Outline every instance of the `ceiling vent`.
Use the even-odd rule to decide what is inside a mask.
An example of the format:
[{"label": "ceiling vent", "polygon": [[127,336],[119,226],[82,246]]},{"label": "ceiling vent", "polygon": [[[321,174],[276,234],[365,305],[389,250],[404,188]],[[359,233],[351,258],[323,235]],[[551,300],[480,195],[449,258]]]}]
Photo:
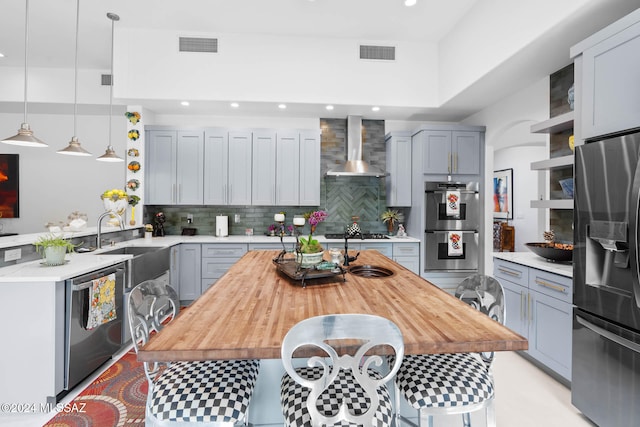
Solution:
[{"label": "ceiling vent", "polygon": [[208,38],[186,37],[179,37],[179,51],[182,52],[212,53],[218,53],[218,38]]},{"label": "ceiling vent", "polygon": [[364,45],[360,45],[360,59],[377,60],[386,60],[395,61],[395,46],[380,46]]},{"label": "ceiling vent", "polygon": [[110,86],[111,84],[111,74],[102,74],[101,77],[101,85],[104,86]]}]

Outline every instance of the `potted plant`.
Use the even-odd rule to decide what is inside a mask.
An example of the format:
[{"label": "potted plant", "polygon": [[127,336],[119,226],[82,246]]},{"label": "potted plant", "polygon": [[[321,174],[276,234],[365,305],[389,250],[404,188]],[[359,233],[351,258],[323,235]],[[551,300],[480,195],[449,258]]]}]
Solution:
[{"label": "potted plant", "polygon": [[66,239],[52,233],[40,237],[37,241],[33,243],[37,252],[43,255],[44,261],[45,264],[50,266],[61,265],[65,263],[65,254],[68,252],[74,252],[75,246]]},{"label": "potted plant", "polygon": [[318,224],[327,218],[327,212],[322,210],[307,213],[304,215],[310,226],[310,232],[307,238],[301,237],[299,239],[299,248],[300,256],[299,260],[301,267],[306,268],[318,264],[322,262],[324,248],[319,244],[318,240],[313,238],[313,234]]},{"label": "potted plant", "polygon": [[395,224],[399,221],[399,212],[396,210],[389,209],[387,210],[381,214],[381,218],[383,222],[387,224],[387,226],[389,234],[392,234],[394,229]]}]

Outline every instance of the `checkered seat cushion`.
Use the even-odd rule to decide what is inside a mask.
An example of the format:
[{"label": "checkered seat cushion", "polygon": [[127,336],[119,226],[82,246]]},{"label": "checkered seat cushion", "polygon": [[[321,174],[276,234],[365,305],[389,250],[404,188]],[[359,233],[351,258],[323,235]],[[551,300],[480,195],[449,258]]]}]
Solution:
[{"label": "checkered seat cushion", "polygon": [[259,367],[259,360],[232,360],[226,361],[179,362],[171,364],[154,383],[153,390],[148,399],[147,410],[160,421],[199,422],[235,422],[243,419],[248,407],[258,373]]},{"label": "checkered seat cushion", "polygon": [[[350,370],[341,370],[337,378],[320,396],[317,402],[317,407],[320,413],[328,417],[336,415],[344,398],[349,411],[357,415],[361,414],[369,408],[370,400],[366,395],[361,387],[355,380]],[[286,425],[298,427],[312,427],[310,416],[305,405],[310,390],[296,382],[286,373],[282,378],[281,385],[281,404]],[[390,426],[392,418],[392,406],[388,390],[385,385],[377,389],[380,405],[374,416],[374,425],[378,427]],[[321,367],[306,367],[295,369],[301,377],[314,380],[321,378],[323,371]],[[369,370],[370,376],[377,379],[382,378],[376,370]],[[351,426],[355,425],[346,421],[336,425],[345,426]]]},{"label": "checkered seat cushion", "polygon": [[405,357],[396,377],[396,384],[407,400],[416,410],[424,407],[451,407],[479,403],[492,398],[494,394],[493,378],[486,366],[476,355],[468,353],[452,354],[412,355]]}]

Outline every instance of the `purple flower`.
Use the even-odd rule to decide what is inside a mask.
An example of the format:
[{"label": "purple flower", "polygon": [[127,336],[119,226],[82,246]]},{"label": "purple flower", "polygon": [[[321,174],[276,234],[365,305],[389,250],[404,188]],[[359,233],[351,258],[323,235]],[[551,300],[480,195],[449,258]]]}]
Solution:
[{"label": "purple flower", "polygon": [[327,212],[322,210],[318,211],[316,211],[312,212],[309,216],[309,220],[308,220],[310,225],[315,227],[316,226],[321,222],[323,222],[327,217]]}]

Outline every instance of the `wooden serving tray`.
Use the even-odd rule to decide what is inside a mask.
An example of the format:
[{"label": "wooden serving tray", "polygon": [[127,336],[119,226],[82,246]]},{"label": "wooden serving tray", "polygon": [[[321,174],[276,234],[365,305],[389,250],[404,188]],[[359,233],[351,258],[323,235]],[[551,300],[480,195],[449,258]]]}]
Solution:
[{"label": "wooden serving tray", "polygon": [[[307,286],[307,281],[317,279],[335,278],[342,274],[342,282],[347,282],[345,277],[347,270],[338,265],[336,269],[331,270],[312,268],[300,268],[295,259],[291,259],[273,258],[273,262],[277,270],[296,282],[300,282],[300,286],[305,287]],[[326,283],[326,281],[322,281],[321,283]]]}]

